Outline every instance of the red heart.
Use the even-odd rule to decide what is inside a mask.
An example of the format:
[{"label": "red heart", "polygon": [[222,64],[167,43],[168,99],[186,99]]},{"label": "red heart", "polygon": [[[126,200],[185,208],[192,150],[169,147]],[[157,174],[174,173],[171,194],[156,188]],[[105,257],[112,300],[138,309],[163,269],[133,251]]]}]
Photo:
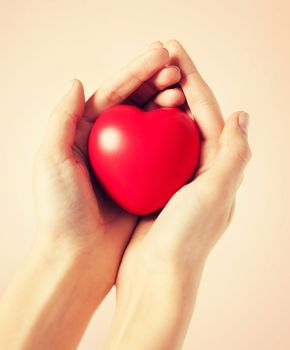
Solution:
[{"label": "red heart", "polygon": [[93,170],[100,183],[109,196],[121,207],[132,214],[143,215],[153,212],[164,207],[173,194],[189,181],[193,175],[198,163],[200,148],[200,138],[197,125],[193,118],[177,108],[161,108],[149,112],[145,112],[134,106],[128,105],[117,105],[102,112],[93,125],[88,142],[88,155]]}]

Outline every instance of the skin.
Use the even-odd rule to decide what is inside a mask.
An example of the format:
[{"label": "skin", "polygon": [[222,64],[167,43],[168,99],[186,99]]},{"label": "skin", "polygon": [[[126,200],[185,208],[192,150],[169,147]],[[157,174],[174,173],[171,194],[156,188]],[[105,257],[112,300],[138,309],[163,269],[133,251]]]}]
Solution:
[{"label": "skin", "polygon": [[[37,219],[36,240],[22,267],[7,290],[0,303],[0,343],[4,349],[75,349],[79,342],[93,313],[116,281],[117,288],[117,308],[105,349],[180,349],[192,312],[199,283],[205,261],[210,251],[231,220],[235,201],[235,194],[241,182],[243,171],[250,157],[246,133],[238,127],[239,112],[234,113],[225,124],[213,94],[196,69],[193,63],[181,45],[175,39],[164,44],[155,42],[150,49],[108,80],[85,102],[83,85],[76,79],[71,89],[54,109],[36,158],[33,187],[35,196]],[[125,212],[109,199],[94,179],[87,159],[86,146],[88,136],[94,121],[103,110],[118,103],[133,103],[148,111],[159,106],[179,106],[194,115],[202,134],[202,149],[200,165],[193,182],[185,186],[174,195],[162,211],[140,218]]]},{"label": "skin", "polygon": [[1,348],[9,349],[75,349],[81,338],[90,319],[100,303],[114,284],[122,255],[136,225],[138,217],[127,213],[111,201],[102,190],[94,178],[88,162],[86,146],[88,136],[94,121],[103,110],[121,102],[137,104],[141,108],[147,110],[166,100],[168,106],[175,107],[185,102],[184,93],[179,89],[170,92],[170,102],[162,90],[180,80],[180,71],[178,67],[169,64],[169,52],[163,48],[153,48],[138,57],[102,84],[100,88],[85,102],[84,91],[81,81],[75,80],[70,90],[53,110],[35,160],[33,184],[37,218],[36,239],[26,259],[0,301],[0,340]]},{"label": "skin", "polygon": [[117,305],[114,320],[104,349],[169,350],[181,349],[193,311],[202,272],[209,253],[229,224],[232,218],[235,204],[236,193],[242,181],[244,169],[251,157],[246,133],[239,125],[240,112],[234,112],[225,123],[213,92],[203,79],[191,59],[178,41],[172,40],[163,45],[160,41],[151,45],[155,47],[165,47],[170,53],[170,63],[179,66],[182,76],[179,83],[186,97],[186,110],[196,118],[202,137],[202,147],[200,163],[192,181],[175,193],[162,211],[143,217],[139,220],[122,260],[117,279]]}]

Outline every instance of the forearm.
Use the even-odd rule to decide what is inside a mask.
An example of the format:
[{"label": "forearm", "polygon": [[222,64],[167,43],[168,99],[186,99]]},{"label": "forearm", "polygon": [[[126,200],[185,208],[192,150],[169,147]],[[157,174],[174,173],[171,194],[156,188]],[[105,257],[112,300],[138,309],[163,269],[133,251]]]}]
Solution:
[{"label": "forearm", "polygon": [[132,286],[133,290],[129,298],[122,298],[117,304],[117,308],[112,326],[103,350],[177,350],[181,349],[192,315],[204,264],[202,261],[191,267],[191,271],[181,270],[173,266],[165,267],[158,271],[153,269],[147,270],[138,277],[138,281],[135,286]]},{"label": "forearm", "polygon": [[90,258],[73,252],[67,247],[59,246],[54,242],[35,243],[22,267],[18,272],[13,281],[3,296],[0,305],[0,347],[7,350],[59,349],[63,350],[76,348],[87,325],[93,313],[107,292],[106,287],[102,283],[95,270],[94,263]]}]

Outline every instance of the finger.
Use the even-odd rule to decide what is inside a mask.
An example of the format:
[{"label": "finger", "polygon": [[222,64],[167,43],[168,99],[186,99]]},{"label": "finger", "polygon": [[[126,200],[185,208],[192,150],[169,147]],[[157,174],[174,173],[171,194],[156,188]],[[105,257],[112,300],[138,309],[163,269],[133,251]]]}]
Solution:
[{"label": "finger", "polygon": [[178,107],[184,104],[185,100],[185,97],[181,89],[175,88],[177,89],[168,89],[161,92],[154,98],[144,105],[143,108],[145,111],[149,111],[162,107],[167,107],[171,108],[174,107]]},{"label": "finger", "polygon": [[135,91],[130,95],[128,99],[124,100],[124,103],[133,104],[137,106],[142,106],[161,90],[162,90],[174,84],[178,83],[181,77],[180,69],[175,66],[169,66],[162,69],[146,82],[143,84]]},{"label": "finger", "polygon": [[150,79],[149,83],[157,88],[156,90],[162,90],[170,86],[179,82],[181,78],[181,72],[178,66],[171,65],[164,68]]},{"label": "finger", "polygon": [[209,171],[215,178],[216,183],[218,187],[229,190],[229,192],[233,192],[233,190],[237,190],[240,185],[243,178],[243,172],[247,164],[251,158],[251,151],[248,142],[247,134],[240,126],[241,121],[243,122],[243,118],[247,118],[244,112],[234,112],[229,118],[226,123],[220,138],[220,148],[216,158],[212,167]]},{"label": "finger", "polygon": [[141,55],[131,62],[128,66],[116,73],[101,86],[89,99],[86,104],[84,114],[85,118],[93,122],[99,114],[106,109],[122,102],[146,81],[163,68],[168,63],[169,57],[168,51],[164,48],[154,48]]},{"label": "finger", "polygon": [[168,49],[170,56],[170,64],[176,64],[181,70],[182,77],[180,84],[183,90],[187,100],[187,102],[193,115],[197,122],[203,139],[206,140],[218,138],[224,126],[224,122],[220,108],[216,99],[211,89],[201,76],[193,62],[181,44],[176,40],[170,40],[163,45]]},{"label": "finger", "polygon": [[75,138],[77,125],[83,114],[85,103],[85,99],[83,85],[79,80],[75,79],[70,90],[62,99],[53,111],[47,127],[45,131],[41,146],[41,149],[49,152],[54,153],[55,157],[65,157],[71,155],[73,142]]},{"label": "finger", "polygon": [[150,49],[154,48],[158,48],[163,47],[163,43],[160,41],[154,41],[150,43],[149,48]]},{"label": "finger", "polygon": [[183,92],[180,88],[175,88],[173,89],[167,89],[161,92],[154,98],[154,102],[158,105],[164,107],[176,107],[181,105],[185,103],[185,96]]}]

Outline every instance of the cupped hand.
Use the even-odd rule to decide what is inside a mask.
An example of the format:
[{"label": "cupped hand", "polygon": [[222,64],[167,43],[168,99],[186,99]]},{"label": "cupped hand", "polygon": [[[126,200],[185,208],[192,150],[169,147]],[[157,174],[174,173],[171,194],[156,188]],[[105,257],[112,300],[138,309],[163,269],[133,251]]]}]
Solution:
[{"label": "cupped hand", "polygon": [[[161,284],[151,288],[151,298],[153,293],[158,298],[170,299],[166,292],[166,288],[171,291],[179,286],[185,287],[184,283],[179,282],[181,278],[189,282],[196,264],[203,263],[211,250],[231,221],[234,209],[236,193],[243,178],[243,171],[251,156],[251,152],[247,141],[246,124],[247,115],[239,111],[232,114],[225,123],[218,103],[211,89],[201,76],[193,62],[180,43],[175,40],[171,40],[164,45],[160,42],[152,43],[153,47],[165,47],[170,53],[170,63],[179,67],[181,71],[181,79],[179,83],[186,98],[185,109],[195,119],[198,124],[202,139],[200,160],[198,168],[191,181],[174,194],[164,208],[160,211],[140,218],[122,260],[117,279],[117,292],[120,315],[124,314],[139,287],[150,290],[150,284]],[[174,272],[170,278],[164,273],[169,269]],[[165,274],[169,279],[164,282]],[[162,271],[159,276],[157,271]],[[171,286],[166,285],[167,281]]]},{"label": "cupped hand", "polygon": [[121,103],[132,103],[147,111],[161,102],[173,107],[184,102],[184,96],[180,89],[172,89],[169,93],[162,90],[180,81],[180,72],[179,68],[169,64],[169,54],[165,48],[153,48],[135,59],[126,67],[113,75],[85,102],[84,89],[79,80],[74,80],[71,90],[65,95],[53,111],[42,142],[36,155],[33,184],[37,216],[37,240],[51,239],[77,253],[93,258],[92,263],[97,266],[98,273],[107,283],[108,289],[113,285],[123,252],[137,221],[137,217],[126,212],[119,207],[104,193],[94,177],[88,161],[87,150],[87,141],[92,125],[100,113],[111,106]]}]

